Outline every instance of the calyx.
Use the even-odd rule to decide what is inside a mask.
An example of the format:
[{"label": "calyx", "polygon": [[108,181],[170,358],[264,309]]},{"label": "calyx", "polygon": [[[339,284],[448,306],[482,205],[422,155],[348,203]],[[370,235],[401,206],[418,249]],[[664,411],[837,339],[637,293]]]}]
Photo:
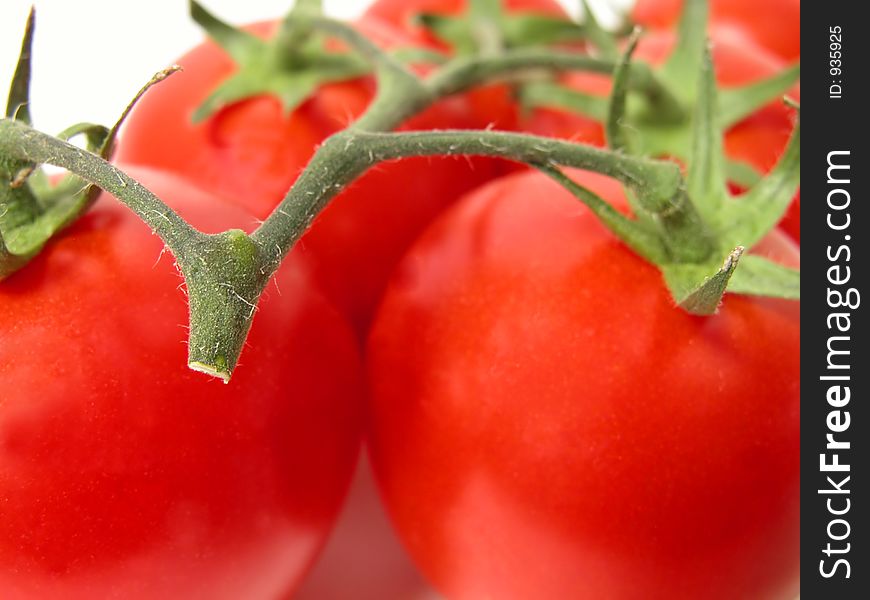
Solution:
[{"label": "calyx", "polygon": [[370,64],[355,52],[335,52],[327,48],[325,36],[310,33],[305,26],[305,19],[321,15],[320,0],[301,0],[278,26],[274,36],[267,40],[221,21],[194,0],[190,0],[190,15],[206,32],[211,39],[230,55],[236,65],[235,73],[218,86],[194,113],[194,121],[204,120],[222,108],[240,100],[261,95],[270,95],[279,99],[288,114],[316,92],[323,84],[349,80],[372,72]]}]

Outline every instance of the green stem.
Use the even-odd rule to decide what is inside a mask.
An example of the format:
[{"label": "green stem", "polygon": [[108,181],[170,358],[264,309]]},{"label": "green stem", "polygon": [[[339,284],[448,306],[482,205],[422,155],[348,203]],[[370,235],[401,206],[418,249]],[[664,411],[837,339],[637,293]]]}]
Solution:
[{"label": "green stem", "polygon": [[628,143],[624,124],[632,63],[631,58],[637,47],[641,30],[635,29],[629,39],[627,47],[613,73],[613,88],[610,99],[610,103],[605,126],[608,144],[613,149],[619,151],[628,151]]},{"label": "green stem", "polygon": [[194,228],[146,188],[98,156],[58,139],[35,130],[20,122],[0,118],[0,155],[37,164],[50,164],[64,168],[110,193],[136,213],[163,241],[176,258],[187,285],[190,305],[189,364],[192,368],[228,380],[244,344],[258,299],[269,278],[262,266],[258,248],[243,231],[232,230],[216,235],[207,235]]},{"label": "green stem", "polygon": [[36,130],[21,122],[5,118],[0,120],[0,154],[36,164],[50,164],[64,168],[88,181],[97,185],[117,198],[131,209],[161,237],[171,251],[178,256],[182,248],[193,238],[201,234],[152,193],[126,174],[98,156],[59,139]]},{"label": "green stem", "polygon": [[[699,243],[699,231],[705,232],[684,193],[684,184],[679,168],[675,163],[642,158],[611,152],[586,145],[532,135],[490,131],[433,131],[398,133],[376,133],[351,129],[334,135],[325,142],[283,201],[251,237],[260,247],[265,262],[273,271],[323,207],[351,181],[379,162],[407,157],[446,155],[473,155],[506,158],[536,167],[569,166],[594,171],[615,178],[635,190],[643,207],[680,243],[666,247],[670,258],[677,261],[706,259],[712,249],[703,235]],[[656,250],[646,250],[644,254],[653,254]]]},{"label": "green stem", "polygon": [[587,145],[538,136],[492,131],[467,131],[463,130],[365,134],[360,139],[362,145],[380,161],[413,156],[455,155],[472,155],[498,157],[522,162],[535,167],[541,165],[558,165],[579,168],[604,174],[625,184],[637,194],[639,207],[655,220],[663,229],[669,260],[676,262],[704,262],[714,250],[710,233],[685,192],[685,182],[677,164],[670,161],[655,160],[608,151]]},{"label": "green stem", "polygon": [[[431,76],[427,82],[431,90],[440,97],[463,92],[478,85],[507,78],[515,79],[529,72],[543,72],[584,71],[611,75],[617,65],[614,61],[550,49],[517,49],[492,57],[473,57],[458,59],[450,63]],[[644,95],[650,104],[668,115],[683,114],[683,110],[679,102],[657,78],[646,64],[637,63],[632,65],[628,84],[631,89]]]}]

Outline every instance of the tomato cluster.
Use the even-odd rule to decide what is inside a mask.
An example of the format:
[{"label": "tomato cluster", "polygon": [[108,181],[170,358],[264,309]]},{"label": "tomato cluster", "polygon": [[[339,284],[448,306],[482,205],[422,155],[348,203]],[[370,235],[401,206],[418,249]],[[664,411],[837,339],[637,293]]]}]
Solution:
[{"label": "tomato cluster", "polygon": [[[633,252],[562,187],[538,171],[522,170],[496,159],[445,157],[398,160],[374,168],[340,193],[291,252],[261,301],[237,374],[227,386],[185,369],[185,289],[170,256],[139,219],[108,194],[0,289],[0,598],[150,598],[384,598],[423,589],[415,568],[447,598],[764,598],[789,600],[799,593],[799,302],[728,295],[714,317],[694,316],[676,307],[656,268]],[[199,123],[191,116],[236,66],[219,46],[209,40],[178,59],[185,72],[156,87],[134,108],[121,137],[115,162],[198,228],[208,232],[253,228],[277,206],[323,141],[362,114],[377,92],[372,75],[326,84],[288,114],[277,97],[257,96],[229,104]],[[757,12],[755,3],[713,0],[711,32],[717,81],[731,87],[771,76],[800,55],[797,27],[767,27],[769,13],[799,24],[799,2],[780,0]],[[587,116],[520,105],[515,85],[499,84],[442,100],[401,126],[405,130],[502,128],[604,145],[603,127]],[[424,12],[461,17],[468,4],[461,0],[377,0],[356,26],[385,49],[419,46],[448,54],[453,50],[413,17]],[[724,136],[727,155],[767,173],[781,156],[794,123],[788,109],[772,102],[737,124]],[[631,18],[652,28],[635,57],[658,65],[673,49],[680,1],[639,1]],[[799,266],[799,197],[784,223],[752,251],[789,267]],[[624,189],[611,178],[570,170],[569,177],[630,215]],[[313,578],[301,586],[334,526],[358,463],[373,467],[360,473],[347,512]],[[610,92],[610,77],[574,74],[559,80],[572,89],[604,97]],[[510,0],[507,13],[564,17],[551,0]],[[389,559],[361,563],[387,571],[380,577],[347,570],[345,562],[388,555]],[[251,25],[248,31],[267,39],[276,31],[274,22]],[[384,509],[405,550],[392,539]]]}]

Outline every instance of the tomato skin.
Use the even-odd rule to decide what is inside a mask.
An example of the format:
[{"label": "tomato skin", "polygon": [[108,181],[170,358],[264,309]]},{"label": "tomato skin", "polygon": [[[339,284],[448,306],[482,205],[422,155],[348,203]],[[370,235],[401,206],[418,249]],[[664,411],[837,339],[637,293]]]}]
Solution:
[{"label": "tomato skin", "polygon": [[[538,173],[520,173],[489,184],[461,200],[426,232],[401,263],[387,291],[369,339],[367,359],[371,389],[371,442],[373,463],[389,511],[419,568],[449,598],[645,598],[795,598],[799,587],[799,303],[727,296],[718,316],[697,318],[675,309],[657,270],[626,249],[564,190]],[[574,178],[624,209],[624,197],[614,182],[586,173]],[[798,260],[797,247],[775,232],[763,251],[789,264]]]},{"label": "tomato skin", "polygon": [[[712,0],[710,4],[710,16],[711,28],[732,27],[742,30],[757,44],[781,58],[791,62],[800,58],[800,0],[767,0],[763,2],[756,2],[749,0]],[[639,25],[652,28],[670,28],[676,25],[682,13],[683,0],[638,0],[632,10],[632,20]]]},{"label": "tomato skin", "polygon": [[[279,272],[280,292],[271,284],[261,305],[240,364],[229,386],[186,368],[186,304],[171,255],[161,256],[162,243],[128,210],[104,194],[95,207],[21,271],[0,284],[0,495],[0,595],[4,600],[121,598],[264,599],[282,597],[296,587],[324,541],[346,492],[359,447],[361,376],[355,338],[344,320],[316,291],[299,260],[291,256]],[[253,224],[247,214],[166,174],[133,169],[129,172],[194,223],[209,232]]]},{"label": "tomato skin", "polygon": [[[123,132],[117,156],[120,162],[155,167],[178,173],[211,192],[239,204],[260,218],[265,218],[283,198],[320,143],[360,115],[373,97],[374,85],[370,77],[321,87],[317,94],[286,117],[277,98],[262,96],[231,105],[201,124],[193,124],[190,117],[207,95],[235,69],[233,63],[214,43],[205,42],[177,61],[186,69],[147,93],[131,114]],[[376,166],[336,198],[300,243],[300,248],[310,257],[318,284],[363,334],[389,274],[410,243],[437,214],[459,196],[501,173],[502,162],[491,159],[443,157],[400,161]],[[468,99],[460,96],[439,103],[404,125],[403,129],[486,128],[491,117],[472,108]],[[358,23],[361,30],[386,47],[411,46],[407,36],[383,22],[365,18]],[[258,23],[249,29],[260,35],[271,36],[275,23]],[[408,191],[413,189],[413,201],[409,201]]]}]

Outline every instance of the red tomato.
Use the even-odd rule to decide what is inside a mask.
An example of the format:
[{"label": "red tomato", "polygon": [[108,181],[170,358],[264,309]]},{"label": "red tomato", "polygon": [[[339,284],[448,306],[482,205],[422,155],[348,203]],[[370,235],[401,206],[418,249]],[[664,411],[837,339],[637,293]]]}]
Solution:
[{"label": "red tomato", "polygon": [[[762,2],[747,0],[711,0],[711,25],[714,29],[720,27],[735,27],[744,31],[759,45],[788,61],[800,59],[800,0],[766,0]],[[632,19],[635,23],[652,28],[668,28],[676,25],[682,12],[683,0],[638,0],[631,13]]]},{"label": "red tomato", "polygon": [[[728,130],[725,136],[725,151],[730,158],[745,162],[763,172],[767,172],[776,164],[786,145],[794,126],[793,110],[775,100]],[[785,68],[785,63],[755,45],[743,34],[733,29],[720,29],[712,31],[713,58],[717,82],[724,89],[752,83],[771,76]],[[663,63],[674,49],[676,38],[672,31],[659,31],[642,37],[634,57],[657,65]],[[610,94],[610,77],[595,74],[575,73],[567,77],[568,86],[602,96]],[[794,239],[800,241],[800,206],[798,192],[784,220],[780,225]],[[798,83],[787,93],[796,100],[800,100],[800,87]],[[556,137],[567,137],[556,132]]]},{"label": "red tomato", "polygon": [[[177,61],[186,69],[150,91],[135,108],[125,126],[117,155],[119,162],[152,166],[178,173],[206,189],[243,206],[258,217],[265,218],[284,196],[321,142],[359,116],[373,96],[374,86],[370,78],[323,86],[317,94],[287,116],[275,97],[262,96],[233,104],[202,123],[192,124],[191,114],[217,85],[233,72],[233,62],[213,42],[203,43]],[[495,176],[501,168],[498,160],[443,157],[405,160],[376,167],[343,192],[317,220],[300,245],[313,261],[315,277],[328,296],[349,316],[359,331],[364,331],[394,264],[431,219],[460,195]],[[461,96],[440,103],[405,125],[409,129],[485,128],[490,122],[480,120]],[[365,18],[359,23],[362,30],[387,46],[411,45],[406,36],[384,23]],[[252,31],[266,36],[275,28],[273,23],[253,26]]]},{"label": "red tomato", "polygon": [[[240,365],[229,386],[186,369],[186,304],[171,256],[162,256],[162,244],[135,215],[107,195],[88,213],[25,268],[0,284],[0,586],[3,600],[120,598],[269,599],[283,596],[295,588],[326,538],[347,489],[359,447],[361,377],[354,335],[339,314],[318,295],[295,257],[279,272],[280,287],[270,286],[260,308]],[[252,224],[248,215],[166,174],[139,170],[130,172],[200,228],[210,232]]]},{"label": "red tomato", "polygon": [[[401,263],[387,291],[369,339],[367,359],[371,389],[373,462],[388,509],[417,564],[442,593],[453,599],[500,598],[791,599],[799,593],[800,468],[799,303],[728,295],[718,315],[702,319],[675,308],[658,270],[629,251],[565,190],[537,172],[525,172],[488,184],[462,200],[425,233]],[[591,174],[573,174],[576,179],[624,209],[625,198],[616,183]],[[765,242],[764,252],[788,264],[798,261],[797,247],[776,232]]]}]

